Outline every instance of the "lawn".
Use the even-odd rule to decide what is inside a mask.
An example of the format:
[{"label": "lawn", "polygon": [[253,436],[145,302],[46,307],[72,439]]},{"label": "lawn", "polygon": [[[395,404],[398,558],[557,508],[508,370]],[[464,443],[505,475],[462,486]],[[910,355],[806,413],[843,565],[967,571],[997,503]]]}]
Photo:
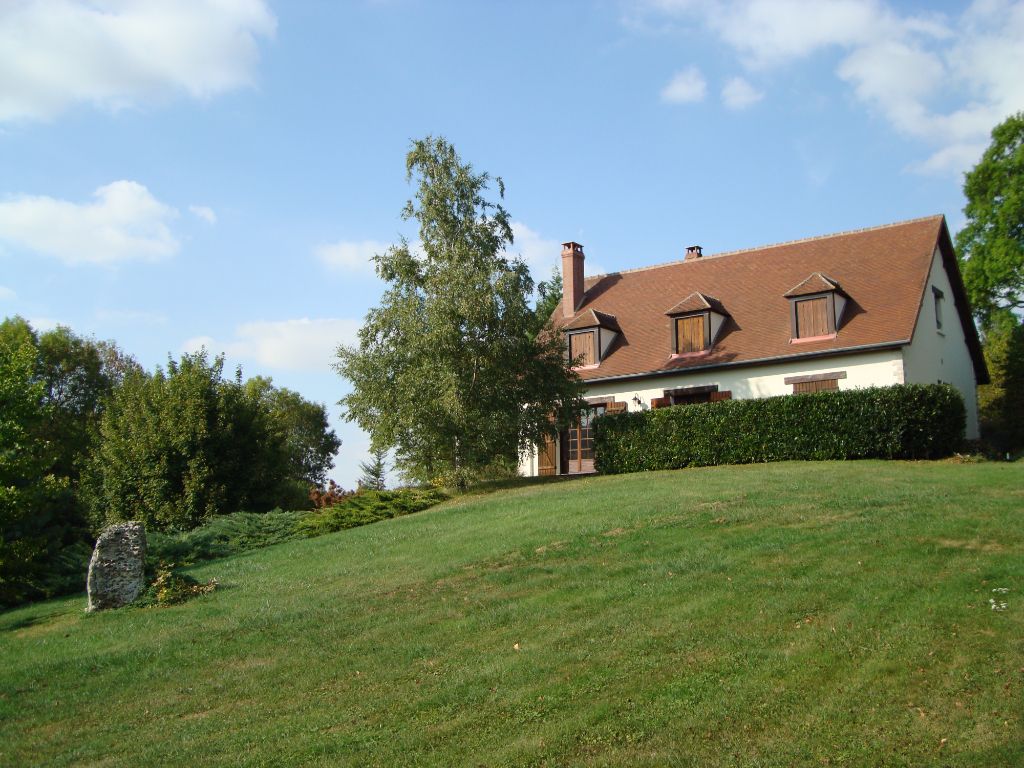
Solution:
[{"label": "lawn", "polygon": [[[84,615],[85,596],[0,613],[0,765],[567,765],[692,766],[893,765],[1009,766],[1024,762],[1024,464],[862,462],[723,467],[539,483],[453,500],[427,512],[308,540],[299,540],[193,567],[197,579],[218,578],[220,590],[182,605]],[[990,599],[1007,602],[1006,610],[991,610]]]}]

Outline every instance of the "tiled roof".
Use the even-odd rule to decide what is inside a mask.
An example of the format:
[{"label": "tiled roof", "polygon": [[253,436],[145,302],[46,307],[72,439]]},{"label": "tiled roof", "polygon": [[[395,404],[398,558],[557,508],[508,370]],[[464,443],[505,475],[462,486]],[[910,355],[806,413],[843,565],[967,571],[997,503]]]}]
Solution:
[{"label": "tiled roof", "polygon": [[[591,311],[613,315],[620,329],[619,341],[599,366],[579,373],[584,380],[634,376],[713,366],[902,344],[911,340],[936,246],[942,248],[944,263],[954,285],[957,305],[980,383],[988,379],[943,217],[935,216],[863,230],[803,240],[586,278],[582,305],[570,325]],[[836,337],[792,345],[790,304],[786,294],[803,285],[821,286],[819,279],[841,287],[848,300]],[[709,354],[695,357],[669,357],[670,322],[666,309],[694,299],[694,293],[717,299],[730,315]],[[552,319],[562,328],[559,308]]]},{"label": "tiled roof", "polygon": [[838,284],[822,275],[820,272],[814,272],[797,285],[792,288],[783,295],[787,298],[792,298],[830,291],[834,291],[838,290]]},{"label": "tiled roof", "polygon": [[685,298],[667,310],[664,314],[669,315],[676,315],[688,313],[699,312],[710,309],[720,314],[724,315],[728,314],[720,302],[716,299],[695,291]]},{"label": "tiled roof", "polygon": [[587,309],[579,314],[567,324],[561,327],[564,330],[576,330],[588,328],[601,327],[616,331],[620,330],[615,316],[604,312],[596,311],[592,309]]}]

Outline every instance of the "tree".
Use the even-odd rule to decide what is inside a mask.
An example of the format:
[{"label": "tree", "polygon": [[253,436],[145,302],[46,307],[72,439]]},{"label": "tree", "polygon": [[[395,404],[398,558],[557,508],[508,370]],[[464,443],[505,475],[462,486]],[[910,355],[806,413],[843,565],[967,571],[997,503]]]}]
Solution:
[{"label": "tree", "polygon": [[49,523],[67,496],[68,479],[55,477],[49,470],[53,462],[49,445],[36,438],[37,430],[47,417],[47,407],[43,400],[44,384],[36,377],[36,352],[31,342],[23,338],[16,346],[0,336],[0,605],[11,605],[25,599],[45,595],[40,583],[45,580],[43,565],[51,553],[54,543],[48,533]]},{"label": "tree", "polygon": [[982,434],[987,443],[1001,454],[1018,450],[1024,446],[1024,326],[1013,313],[1006,309],[992,313],[985,335],[984,352],[991,382],[978,388],[979,411]]},{"label": "tree", "polygon": [[999,309],[1024,310],[1024,111],[1011,116],[993,129],[991,143],[979,162],[965,177],[964,192],[968,202],[964,210],[968,222],[957,236],[957,248],[961,258],[964,280],[972,306],[984,328],[988,324],[993,312]]},{"label": "tree", "polygon": [[[534,315],[527,303],[534,284],[523,261],[502,255],[514,239],[506,209],[484,197],[490,178],[460,160],[453,146],[441,137],[414,141],[406,159],[407,181],[416,180],[416,193],[403,209],[402,218],[418,222],[422,254],[416,254],[405,239],[375,257],[378,275],[389,284],[379,307],[370,311],[360,331],[358,347],[339,346],[336,370],[351,382],[353,391],[342,399],[346,417],[370,434],[374,450],[395,447],[396,466],[408,477],[423,480],[444,478],[460,485],[495,462],[514,463],[519,452],[553,431],[552,415],[566,419],[581,408],[580,385],[563,356],[561,345],[553,335],[533,336]],[[504,196],[504,184],[497,178],[499,197]]]},{"label": "tree", "polygon": [[534,320],[531,332],[534,336],[540,335],[548,325],[554,312],[562,300],[563,287],[561,274],[557,269],[553,269],[549,280],[539,282],[537,286],[537,298],[534,310]]},{"label": "tree", "polygon": [[359,466],[362,474],[358,482],[361,488],[372,490],[384,490],[386,487],[386,475],[387,471],[386,458],[386,450],[380,449],[373,451],[371,459],[367,461],[361,462]]}]

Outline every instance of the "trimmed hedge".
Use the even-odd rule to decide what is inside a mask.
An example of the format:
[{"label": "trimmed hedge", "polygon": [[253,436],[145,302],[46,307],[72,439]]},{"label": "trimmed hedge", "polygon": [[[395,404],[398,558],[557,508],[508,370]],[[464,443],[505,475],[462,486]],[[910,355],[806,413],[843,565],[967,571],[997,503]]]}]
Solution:
[{"label": "trimmed hedge", "polygon": [[867,458],[920,459],[946,457],[963,446],[966,418],[962,395],[951,385],[896,385],[896,386],[689,405],[647,411],[603,416],[594,422],[596,469],[609,474],[700,466],[795,460],[826,460]]}]

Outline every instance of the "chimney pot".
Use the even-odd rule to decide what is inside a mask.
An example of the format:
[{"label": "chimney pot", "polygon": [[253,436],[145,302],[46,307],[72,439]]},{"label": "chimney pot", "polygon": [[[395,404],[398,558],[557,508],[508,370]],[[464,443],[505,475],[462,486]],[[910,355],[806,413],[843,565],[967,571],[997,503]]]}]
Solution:
[{"label": "chimney pot", "polygon": [[685,260],[689,260],[698,259],[702,257],[702,247],[699,245],[692,245],[688,247],[687,246],[686,251]]}]

